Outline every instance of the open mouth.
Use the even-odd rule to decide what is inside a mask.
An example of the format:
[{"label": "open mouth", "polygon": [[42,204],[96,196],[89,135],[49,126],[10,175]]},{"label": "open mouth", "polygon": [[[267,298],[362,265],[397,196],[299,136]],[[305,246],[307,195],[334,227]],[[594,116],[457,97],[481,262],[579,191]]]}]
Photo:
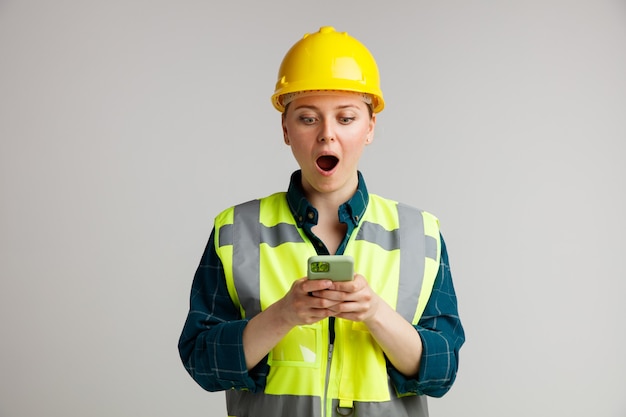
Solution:
[{"label": "open mouth", "polygon": [[329,155],[325,155],[319,157],[316,162],[317,162],[318,167],[324,171],[331,171],[336,166],[339,161],[337,157]]}]

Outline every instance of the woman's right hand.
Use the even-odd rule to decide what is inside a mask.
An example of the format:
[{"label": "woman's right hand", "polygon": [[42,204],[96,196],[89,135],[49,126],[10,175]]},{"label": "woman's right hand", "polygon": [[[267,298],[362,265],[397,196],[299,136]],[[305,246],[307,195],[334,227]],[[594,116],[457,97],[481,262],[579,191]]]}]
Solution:
[{"label": "woman's right hand", "polygon": [[292,327],[299,325],[305,325],[314,323],[332,315],[330,308],[341,302],[318,297],[312,294],[317,291],[324,291],[332,286],[332,281],[328,280],[310,280],[305,277],[294,282],[288,293],[278,302],[282,318]]}]

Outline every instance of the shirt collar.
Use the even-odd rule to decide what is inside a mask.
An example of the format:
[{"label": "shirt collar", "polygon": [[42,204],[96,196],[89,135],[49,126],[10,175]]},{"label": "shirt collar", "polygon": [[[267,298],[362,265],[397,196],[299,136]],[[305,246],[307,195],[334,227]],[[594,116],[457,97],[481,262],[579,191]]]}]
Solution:
[{"label": "shirt collar", "polygon": [[[298,227],[303,227],[307,222],[311,225],[316,225],[318,221],[318,212],[305,197],[301,181],[301,170],[297,170],[292,174],[287,194],[287,201]],[[365,182],[360,171],[358,171],[358,182],[357,189],[351,198],[339,207],[338,214],[340,222],[350,222],[355,226],[359,223],[366,209],[369,200],[369,196]]]}]

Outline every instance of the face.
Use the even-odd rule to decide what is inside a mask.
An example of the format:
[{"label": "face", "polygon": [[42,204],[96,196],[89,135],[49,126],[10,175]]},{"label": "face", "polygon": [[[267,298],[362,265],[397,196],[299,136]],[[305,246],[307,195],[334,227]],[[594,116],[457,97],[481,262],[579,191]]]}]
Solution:
[{"label": "face", "polygon": [[372,142],[375,125],[375,115],[370,116],[368,105],[356,94],[334,92],[327,95],[304,95],[291,102],[283,116],[282,124],[285,143],[291,147],[294,156],[302,171],[302,185],[309,199],[319,195],[335,195],[345,202],[355,191],[358,183],[357,168],[364,147]]}]

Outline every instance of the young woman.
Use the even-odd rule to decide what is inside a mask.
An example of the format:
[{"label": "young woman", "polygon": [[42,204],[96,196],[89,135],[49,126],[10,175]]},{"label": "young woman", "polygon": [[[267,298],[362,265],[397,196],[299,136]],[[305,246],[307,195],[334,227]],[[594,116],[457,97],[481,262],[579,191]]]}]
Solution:
[{"label": "young woman", "polygon": [[[464,340],[444,242],[436,218],[428,213],[369,193],[357,166],[363,150],[373,140],[377,113],[385,108],[376,63],[367,49],[357,40],[328,26],[316,33],[306,35],[289,50],[281,65],[272,103],[282,114],[283,137],[301,169],[292,174],[289,190],[232,207],[219,214],[193,283],[190,310],[179,343],[180,357],[191,376],[204,388],[211,391],[226,390],[229,416],[428,416],[425,395],[441,396],[451,388],[458,366],[458,352]],[[351,282],[306,279],[306,261],[312,255],[351,255],[357,272]]]}]

